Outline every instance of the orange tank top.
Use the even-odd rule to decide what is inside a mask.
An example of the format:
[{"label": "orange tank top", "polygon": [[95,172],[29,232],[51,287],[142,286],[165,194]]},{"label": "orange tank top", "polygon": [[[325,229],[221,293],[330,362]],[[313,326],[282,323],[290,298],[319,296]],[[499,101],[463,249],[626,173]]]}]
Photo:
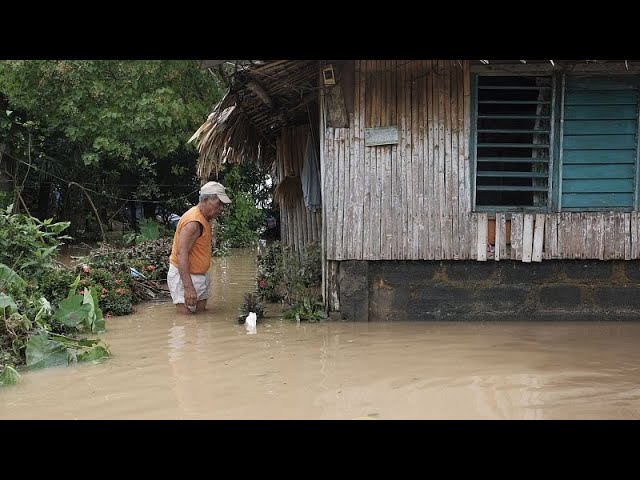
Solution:
[{"label": "orange tank top", "polygon": [[178,268],[177,253],[179,248],[180,236],[183,227],[188,223],[194,221],[199,222],[202,226],[203,233],[195,241],[189,255],[189,263],[190,273],[195,274],[202,274],[206,273],[210,266],[212,245],[212,240],[210,224],[202,214],[196,205],[183,214],[177,226],[173,241],[172,249],[169,262]]}]

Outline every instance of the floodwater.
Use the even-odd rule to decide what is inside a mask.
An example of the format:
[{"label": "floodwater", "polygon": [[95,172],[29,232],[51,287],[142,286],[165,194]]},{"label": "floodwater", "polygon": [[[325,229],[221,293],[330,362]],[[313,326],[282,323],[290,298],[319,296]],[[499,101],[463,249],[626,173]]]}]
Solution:
[{"label": "floodwater", "polygon": [[213,260],[214,296],[206,315],[178,316],[171,304],[140,305],[136,314],[107,320],[108,332],[100,336],[109,344],[113,357],[102,362],[24,372],[17,385],[0,388],[0,419],[639,419],[640,411],[640,323],[632,322],[419,322],[355,323],[351,322],[297,323],[279,319],[277,307],[257,325],[257,335],[248,335],[236,317],[244,292],[251,290],[255,276],[255,255],[247,252]]}]

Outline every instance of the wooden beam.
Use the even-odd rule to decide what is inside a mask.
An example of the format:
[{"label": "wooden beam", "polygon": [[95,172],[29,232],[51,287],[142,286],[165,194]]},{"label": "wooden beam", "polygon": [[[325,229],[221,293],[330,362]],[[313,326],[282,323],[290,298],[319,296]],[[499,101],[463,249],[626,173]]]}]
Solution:
[{"label": "wooden beam", "polygon": [[484,75],[503,75],[511,73],[522,73],[543,75],[555,72],[580,73],[603,73],[635,74],[640,73],[640,64],[626,66],[624,60],[619,63],[605,63],[601,64],[589,63],[580,63],[568,65],[550,64],[506,64],[470,65],[470,73],[480,73]]}]

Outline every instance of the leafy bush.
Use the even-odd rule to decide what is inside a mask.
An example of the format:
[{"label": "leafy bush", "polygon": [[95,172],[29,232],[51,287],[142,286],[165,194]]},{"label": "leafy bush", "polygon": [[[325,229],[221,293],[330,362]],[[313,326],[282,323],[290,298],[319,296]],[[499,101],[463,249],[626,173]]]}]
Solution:
[{"label": "leafy bush", "polygon": [[104,245],[90,253],[82,262],[94,268],[104,268],[113,273],[122,272],[130,272],[130,268],[134,268],[148,279],[155,280],[166,279],[169,266],[169,260],[172,244],[172,239],[166,238],[159,238],[155,240],[145,241],[137,245],[122,249]]},{"label": "leafy bush", "polygon": [[258,254],[258,268],[257,281],[258,293],[261,298],[268,301],[278,301],[283,300],[289,303],[295,302],[311,294],[320,287],[322,278],[320,247],[314,243],[307,245],[300,257],[290,246],[285,246],[276,240],[265,251]]},{"label": "leafy bush", "polygon": [[315,298],[304,297],[301,302],[296,303],[284,312],[284,318],[290,319],[294,319],[297,321],[317,322],[325,320],[327,317],[323,304],[319,299]]},{"label": "leafy bush", "polygon": [[150,218],[144,218],[139,223],[140,234],[133,232],[125,235],[124,239],[127,244],[141,244],[146,242],[153,241],[163,238],[173,238],[173,230],[164,225],[162,225],[156,221]]},{"label": "leafy bush", "polygon": [[282,285],[283,272],[283,245],[277,240],[264,250],[259,252],[257,258],[257,279],[258,295],[264,300],[274,302],[281,301],[284,297]]},{"label": "leafy bush", "polygon": [[132,292],[134,287],[134,281],[131,276],[130,272],[121,270],[113,273],[106,268],[101,267],[93,268],[87,265],[78,266],[80,278],[80,288],[96,289],[100,308],[106,313],[113,315],[126,315],[132,312],[134,300]]},{"label": "leafy bush", "polygon": [[0,345],[0,385],[12,384],[18,380],[19,375],[15,367],[24,364],[29,368],[39,368],[53,365],[98,359],[110,355],[108,347],[101,344],[100,339],[72,338],[69,334],[88,332],[94,333],[104,331],[105,327],[104,317],[99,307],[95,289],[83,288],[81,292],[75,293],[81,281],[79,275],[67,289],[67,296],[54,307],[50,303],[33,284],[19,277],[6,265],[0,263]]},{"label": "leafy bush", "polygon": [[264,215],[262,211],[256,207],[255,201],[250,193],[241,192],[233,193],[229,192],[232,199],[232,203],[226,207],[221,217],[222,233],[221,237],[222,243],[230,246],[239,248],[251,246],[257,242],[264,219]]},{"label": "leafy bush", "polygon": [[0,212],[0,263],[17,268],[24,277],[36,278],[46,269],[51,267],[57,249],[64,239],[71,238],[60,234],[69,226],[69,222],[52,223],[51,219],[41,221],[35,218],[20,214],[12,214],[8,210]]},{"label": "leafy bush", "polygon": [[144,300],[148,300],[155,297],[153,282],[166,279],[169,266],[169,256],[171,251],[172,239],[166,238],[145,241],[137,245],[122,249],[104,245],[90,253],[77,268],[77,273],[81,274],[84,285],[97,287],[100,306],[106,313],[113,315],[125,315],[132,312],[134,304]]},{"label": "leafy bush", "polygon": [[37,280],[39,289],[43,296],[49,300],[52,304],[56,305],[65,298],[68,294],[70,286],[74,281],[77,276],[71,270],[64,268],[52,268],[45,271],[39,279]]},{"label": "leafy bush", "polygon": [[13,200],[13,196],[11,192],[8,192],[0,191],[0,209],[5,209],[10,205]]}]

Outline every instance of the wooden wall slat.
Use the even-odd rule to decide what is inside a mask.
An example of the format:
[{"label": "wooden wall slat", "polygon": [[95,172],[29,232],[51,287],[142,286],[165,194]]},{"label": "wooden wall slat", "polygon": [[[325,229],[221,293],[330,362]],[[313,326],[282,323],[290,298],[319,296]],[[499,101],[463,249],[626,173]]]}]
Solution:
[{"label": "wooden wall slat", "polygon": [[430,208],[428,200],[429,187],[428,160],[428,111],[427,107],[428,95],[428,87],[427,82],[428,68],[427,61],[422,61],[422,75],[419,80],[420,96],[420,123],[419,127],[420,143],[419,153],[421,160],[421,179],[419,196],[420,224],[419,222],[420,238],[419,259],[427,259],[430,248],[430,236],[428,208]]},{"label": "wooden wall slat", "polygon": [[543,246],[545,226],[546,216],[545,214],[535,214],[535,222],[533,244],[532,261],[537,262],[541,262],[543,254]]},{"label": "wooden wall slat", "polygon": [[[374,180],[370,204],[370,216],[371,220],[370,231],[372,238],[373,253],[377,259],[383,258],[382,253],[381,225],[380,220],[381,210],[380,212],[381,204],[380,197],[382,189],[383,165],[382,158],[378,147],[364,147],[371,150],[372,160],[375,158],[375,173],[372,177]],[[371,100],[371,116],[369,126],[371,127],[378,126],[379,112],[379,106],[374,103],[376,89],[379,88],[378,84],[378,80],[375,73],[377,69],[379,61],[369,61],[368,64],[369,69],[367,78],[368,82],[366,95]]]},{"label": "wooden wall slat", "polygon": [[411,156],[410,171],[409,196],[411,204],[411,212],[409,216],[409,227],[410,237],[409,254],[410,258],[415,260],[419,258],[418,252],[420,244],[420,225],[422,218],[422,213],[419,207],[419,197],[422,190],[420,186],[421,180],[421,157],[418,152],[420,144],[419,127],[421,122],[418,110],[420,90],[420,68],[421,62],[415,61],[410,64],[411,79],[410,77],[411,93],[410,97],[411,113]]},{"label": "wooden wall slat", "polygon": [[524,221],[523,214],[519,213],[514,213],[511,217],[511,259],[521,261],[523,252],[523,223]]},{"label": "wooden wall slat", "polygon": [[453,130],[451,118],[452,105],[450,84],[451,76],[451,61],[444,60],[443,65],[442,77],[444,96],[444,157],[443,174],[445,194],[445,200],[444,217],[446,248],[444,254],[444,258],[453,258],[453,230],[452,226],[453,220],[453,210],[452,205],[453,201],[456,197],[456,189],[452,179],[452,142]]},{"label": "wooden wall slat", "polygon": [[[382,177],[379,181],[379,198],[378,207],[380,215],[378,223],[379,227],[381,258],[388,259],[394,258],[393,249],[394,242],[403,240],[404,236],[394,228],[393,221],[390,215],[389,206],[393,204],[394,196],[399,185],[395,185],[392,178],[393,172],[393,166],[391,160],[390,146],[375,147],[378,161],[378,175]],[[382,111],[374,121],[377,127],[388,126],[390,115],[390,107],[385,100],[390,97],[393,90],[391,80],[391,75],[387,75],[386,71],[392,69],[392,61],[378,61],[381,72],[380,80],[382,84],[380,91]],[[396,202],[398,207],[402,207],[403,199]]]},{"label": "wooden wall slat", "polygon": [[522,235],[522,261],[526,263],[531,263],[532,258],[533,244],[534,214],[525,214],[524,219]]},{"label": "wooden wall slat", "polygon": [[451,185],[450,209],[452,232],[451,254],[453,259],[460,259],[460,254],[459,208],[458,200],[459,186],[459,147],[458,143],[459,135],[458,110],[459,97],[461,89],[459,84],[460,70],[454,62],[450,62],[450,75],[449,80],[450,84],[451,112],[451,137],[450,173],[447,184]]},{"label": "wooden wall slat", "polygon": [[638,243],[639,239],[638,232],[638,212],[632,212],[630,220],[631,238],[631,259],[638,259],[639,257],[640,249]]},{"label": "wooden wall slat", "polygon": [[631,222],[631,213],[624,213],[623,216],[624,245],[624,260],[631,260],[631,232],[630,228]]},{"label": "wooden wall slat", "polygon": [[426,193],[427,217],[427,223],[429,231],[429,250],[425,258],[431,260],[435,259],[441,244],[438,215],[438,211],[436,207],[436,199],[438,198],[436,191],[437,154],[435,148],[437,133],[436,123],[437,119],[436,107],[433,94],[435,86],[432,72],[434,61],[428,61],[427,66],[429,73],[426,78],[427,80],[426,90],[427,102],[427,115],[425,119],[427,123],[427,176],[428,189]]},{"label": "wooden wall slat", "polygon": [[487,213],[479,213],[477,216],[477,261],[486,261],[487,257],[487,245],[488,223]]}]

